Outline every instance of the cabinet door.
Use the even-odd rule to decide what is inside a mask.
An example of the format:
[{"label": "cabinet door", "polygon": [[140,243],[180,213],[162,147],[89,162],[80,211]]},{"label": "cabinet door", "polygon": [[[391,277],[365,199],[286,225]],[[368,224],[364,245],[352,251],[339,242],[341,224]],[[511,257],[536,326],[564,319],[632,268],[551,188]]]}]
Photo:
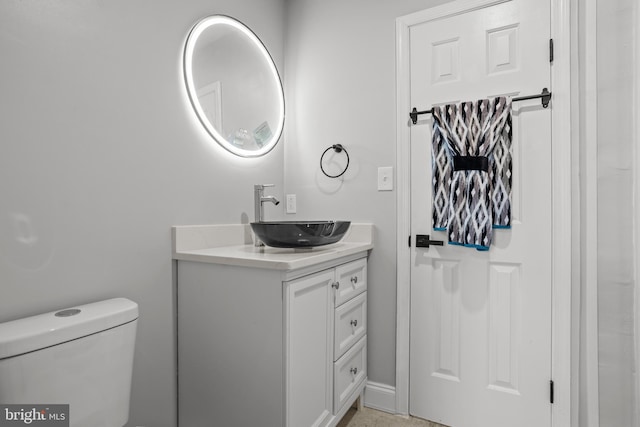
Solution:
[{"label": "cabinet door", "polygon": [[286,381],[286,401],[287,427],[325,426],[330,419],[332,412],[332,355],[332,341],[333,321],[331,298],[331,285],[334,280],[334,270],[330,270],[285,283],[286,295]]}]

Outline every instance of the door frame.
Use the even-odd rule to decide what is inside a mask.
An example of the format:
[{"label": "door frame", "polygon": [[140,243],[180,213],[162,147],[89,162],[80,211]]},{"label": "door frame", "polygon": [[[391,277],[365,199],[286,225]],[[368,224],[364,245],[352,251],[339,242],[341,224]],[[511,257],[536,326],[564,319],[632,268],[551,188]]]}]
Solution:
[{"label": "door frame", "polygon": [[[552,407],[552,427],[571,426],[571,411],[572,389],[571,363],[576,357],[572,352],[572,303],[571,299],[572,271],[572,204],[571,111],[571,72],[570,65],[571,19],[570,0],[551,0],[551,36],[554,41],[554,60],[551,66],[552,116],[552,223],[552,334],[551,375],[554,382],[554,403]],[[410,277],[410,249],[407,244],[407,238],[410,234],[410,123],[408,115],[410,108],[410,27],[430,21],[507,2],[512,0],[455,0],[449,3],[397,18],[396,23],[396,111],[397,229],[397,296],[395,409],[398,414],[407,415],[409,411]]]},{"label": "door frame", "polygon": [[[638,212],[640,212],[640,175],[639,171],[640,165],[640,150],[636,145],[635,156],[633,165],[634,175],[635,192],[634,215],[636,219],[635,224],[635,234],[634,238],[635,250],[635,281],[636,292],[635,303],[636,307],[640,307],[640,294],[637,290],[640,273],[640,240],[640,218],[638,218]],[[636,118],[634,128],[633,136],[636,141],[640,141],[640,55],[637,55],[634,67],[634,89],[635,93],[634,100],[634,114]],[[636,352],[635,361],[637,366],[640,362],[640,316],[636,314],[634,323],[635,329]],[[640,393],[640,376],[636,375],[636,398]],[[635,19],[636,25],[640,25],[640,7],[637,7]],[[636,31],[636,46],[640,46],[640,31]]]}]

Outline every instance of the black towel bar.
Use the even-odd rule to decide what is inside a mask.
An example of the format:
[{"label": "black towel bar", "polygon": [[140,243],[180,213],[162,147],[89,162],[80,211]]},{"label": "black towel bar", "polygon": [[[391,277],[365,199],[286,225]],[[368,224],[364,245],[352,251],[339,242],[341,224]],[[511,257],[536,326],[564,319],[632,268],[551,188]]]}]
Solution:
[{"label": "black towel bar", "polygon": [[[547,108],[550,102],[552,93],[546,88],[543,88],[540,94],[518,97],[513,98],[512,102],[541,98],[541,103],[543,108]],[[417,115],[428,114],[433,114],[433,108],[428,110],[419,111],[414,107],[409,114],[413,124],[416,124],[418,119]]]}]

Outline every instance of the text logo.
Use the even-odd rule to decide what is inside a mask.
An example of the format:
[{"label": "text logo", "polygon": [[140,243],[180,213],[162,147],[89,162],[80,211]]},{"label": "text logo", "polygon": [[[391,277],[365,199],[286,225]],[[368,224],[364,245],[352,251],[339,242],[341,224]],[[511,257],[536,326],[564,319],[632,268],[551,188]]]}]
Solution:
[{"label": "text logo", "polygon": [[69,427],[69,404],[53,404],[49,405],[35,404],[26,404],[22,405],[16,404],[0,404],[0,427],[30,426],[39,427]]}]

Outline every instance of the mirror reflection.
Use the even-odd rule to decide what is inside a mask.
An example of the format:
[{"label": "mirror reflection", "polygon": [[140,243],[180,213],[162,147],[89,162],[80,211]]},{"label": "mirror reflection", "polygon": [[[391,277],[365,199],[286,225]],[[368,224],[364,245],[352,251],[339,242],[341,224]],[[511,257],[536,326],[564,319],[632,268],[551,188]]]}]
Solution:
[{"label": "mirror reflection", "polygon": [[284,123],[284,98],[282,85],[275,64],[264,45],[250,29],[235,19],[226,16],[216,15],[205,18],[196,24],[189,35],[185,48],[184,68],[187,90],[194,109],[200,120],[211,136],[226,149],[240,156],[253,157],[265,154],[276,145],[281,135]]}]

